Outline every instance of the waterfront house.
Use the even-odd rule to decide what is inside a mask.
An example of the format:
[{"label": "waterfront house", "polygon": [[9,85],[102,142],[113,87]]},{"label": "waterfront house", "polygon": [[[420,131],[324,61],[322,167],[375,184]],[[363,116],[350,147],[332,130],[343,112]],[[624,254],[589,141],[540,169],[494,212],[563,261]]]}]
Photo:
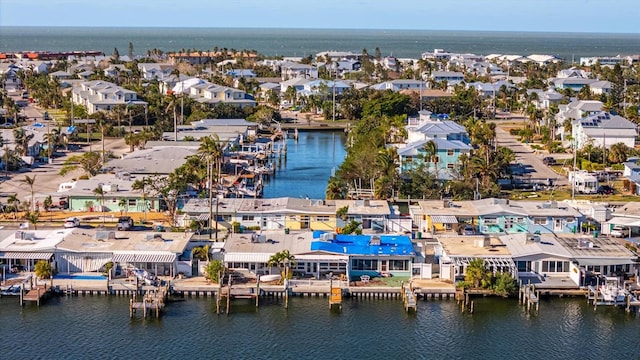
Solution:
[{"label": "waterfront house", "polygon": [[20,268],[29,271],[33,271],[35,263],[40,260],[52,261],[56,247],[64,238],[68,234],[73,230],[69,229],[33,230],[0,230],[0,258],[9,265],[9,269]]},{"label": "waterfront house", "polygon": [[[400,161],[399,169],[400,173],[416,168],[426,162],[429,166],[429,171],[433,172],[441,180],[448,180],[454,178],[461,154],[468,154],[471,150],[468,135],[465,128],[453,121],[440,119],[431,116],[430,112],[422,112],[418,118],[410,118],[406,127],[407,135],[407,142],[402,144],[391,144],[396,147]],[[431,158],[427,155],[425,146],[430,140],[434,142],[436,152]]]},{"label": "waterfront house", "polygon": [[311,250],[336,255],[349,256],[349,262],[346,276],[351,280],[359,280],[366,276],[371,278],[378,276],[393,276],[408,277],[412,276],[413,259],[416,255],[410,238],[405,235],[360,235],[318,234],[314,234],[314,240],[311,244]]},{"label": "waterfront house", "polygon": [[212,106],[222,103],[238,106],[241,108],[255,106],[256,103],[252,96],[246,93],[245,91],[234,88],[219,85],[204,81],[190,86],[188,94],[191,98],[200,103]]},{"label": "waterfront house", "polygon": [[471,261],[475,259],[482,259],[485,263],[487,267],[493,274],[500,273],[509,273],[514,277],[516,274],[516,266],[512,259],[510,252],[498,238],[494,237],[490,237],[482,234],[474,235],[455,235],[441,234],[436,237],[437,243],[434,249],[436,258],[439,263],[441,279],[448,279],[452,281],[463,280],[468,266]]},{"label": "waterfront house", "polygon": [[[437,138],[433,139],[416,141],[405,145],[398,146],[397,152],[400,159],[400,163],[399,168],[401,173],[414,169],[422,165],[428,165],[428,169],[439,181],[450,180],[456,178],[459,164],[459,158],[461,154],[468,154],[473,147],[459,140],[452,140]],[[431,142],[435,145],[436,154],[431,156],[427,152],[427,148]]]},{"label": "waterfront house", "polygon": [[596,147],[609,149],[613,144],[622,143],[631,148],[635,148],[635,140],[638,135],[636,124],[618,115],[614,115],[607,112],[600,112],[572,121],[572,135],[577,149],[581,149],[587,144],[591,144]]},{"label": "waterfront house", "polygon": [[328,203],[332,201],[335,203],[336,213],[341,214],[337,217],[336,224],[337,228],[341,228],[353,221],[360,223],[360,227],[365,231],[382,232],[387,232],[395,227],[390,224],[391,209],[387,200],[329,200]]},{"label": "waterfront house", "polygon": [[262,231],[257,233],[230,234],[224,245],[223,252],[225,266],[231,269],[245,269],[255,274],[277,274],[281,269],[267,266],[270,257],[275,254],[287,250],[295,258],[289,265],[294,278],[309,278],[324,279],[329,275],[348,274],[349,255],[342,253],[333,253],[326,251],[312,250],[312,242],[317,239],[311,231],[298,232],[294,231],[288,234],[281,231]]},{"label": "waterfront house", "polygon": [[167,175],[173,172],[177,168],[186,163],[188,157],[196,154],[199,143],[193,142],[190,146],[180,147],[168,145],[167,146],[161,145],[150,148],[135,151],[131,153],[124,154],[121,158],[109,160],[103,167],[114,173],[122,172],[127,173],[135,177],[139,177],[155,175]]},{"label": "waterfront house", "polygon": [[518,276],[526,282],[537,283],[551,282],[550,279],[556,279],[554,287],[581,287],[595,282],[595,276],[601,275],[608,276],[629,276],[634,274],[638,265],[637,256],[627,249],[621,244],[606,237],[596,237],[577,234],[526,234],[510,234],[499,237],[501,241],[506,245],[517,267]]},{"label": "waterfront house", "polygon": [[130,269],[138,269],[147,271],[158,275],[175,277],[178,272],[178,259],[184,253],[193,233],[184,232],[180,233],[166,232],[160,233],[141,231],[130,231],[122,232],[87,229],[71,229],[55,247],[55,267],[58,273],[67,275],[80,272],[101,272],[105,271],[104,265],[111,261],[114,265],[113,270],[115,276],[125,276]]}]

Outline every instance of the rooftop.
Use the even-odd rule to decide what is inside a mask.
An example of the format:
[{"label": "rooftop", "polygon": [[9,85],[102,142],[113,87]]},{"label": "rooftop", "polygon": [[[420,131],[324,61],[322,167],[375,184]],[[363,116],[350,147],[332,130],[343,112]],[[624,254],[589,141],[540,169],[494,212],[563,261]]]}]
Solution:
[{"label": "rooftop", "polygon": [[381,255],[386,256],[414,256],[415,254],[410,238],[404,235],[338,235],[326,241],[318,239],[311,243],[311,250],[320,251],[337,254],[375,256]]},{"label": "rooftop", "polygon": [[[483,235],[462,236],[456,235],[440,235],[436,237],[448,256],[482,257],[512,256],[506,245],[499,238],[487,238]],[[488,241],[485,246],[478,246],[478,241]]]}]

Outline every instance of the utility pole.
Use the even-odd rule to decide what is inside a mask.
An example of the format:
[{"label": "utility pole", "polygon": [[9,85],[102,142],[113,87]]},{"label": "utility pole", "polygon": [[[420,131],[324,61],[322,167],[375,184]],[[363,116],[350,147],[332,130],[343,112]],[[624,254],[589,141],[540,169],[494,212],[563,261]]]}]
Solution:
[{"label": "utility pole", "polygon": [[[213,173],[212,162],[210,158],[208,156],[207,161],[207,165],[209,176],[208,176],[209,198],[209,239],[212,239],[212,231],[213,218],[212,214],[213,202],[213,196],[212,181]],[[217,238],[217,217],[216,219],[216,240]],[[216,206],[217,208],[217,203]]]}]

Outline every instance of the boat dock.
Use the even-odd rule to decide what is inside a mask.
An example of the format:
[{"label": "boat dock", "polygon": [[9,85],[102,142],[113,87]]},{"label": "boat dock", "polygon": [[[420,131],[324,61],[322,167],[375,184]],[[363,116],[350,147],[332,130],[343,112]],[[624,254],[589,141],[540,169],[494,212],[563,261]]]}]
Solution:
[{"label": "boat dock", "polygon": [[53,288],[46,285],[36,285],[32,286],[30,290],[25,290],[23,286],[20,289],[20,305],[24,306],[26,302],[35,302],[39,307],[43,300],[49,297],[52,293]]},{"label": "boat dock", "polygon": [[534,307],[536,312],[539,311],[540,298],[540,294],[539,290],[536,290],[535,285],[531,284],[527,284],[525,285],[521,285],[519,289],[519,302],[525,307],[528,312]]},{"label": "boat dock", "polygon": [[129,313],[131,318],[136,314],[138,310],[142,310],[143,315],[146,319],[147,313],[151,314],[154,310],[157,319],[166,305],[169,290],[168,285],[164,287],[159,287],[154,290],[148,290],[143,297],[141,301],[135,301],[135,298],[130,299]]},{"label": "boat dock", "polygon": [[406,312],[411,312],[409,311],[417,312],[417,299],[415,294],[410,284],[405,286],[404,281],[401,285],[403,304]]}]

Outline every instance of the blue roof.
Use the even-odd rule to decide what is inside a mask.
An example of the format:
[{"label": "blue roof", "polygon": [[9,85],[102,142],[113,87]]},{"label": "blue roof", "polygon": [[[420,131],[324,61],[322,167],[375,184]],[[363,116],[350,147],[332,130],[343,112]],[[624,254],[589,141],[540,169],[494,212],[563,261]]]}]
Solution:
[{"label": "blue roof", "polygon": [[[405,235],[377,235],[373,236],[369,235],[336,235],[335,239],[328,241],[313,241],[311,244],[311,251],[322,251],[331,253],[353,255],[365,255],[369,256],[380,255],[400,255],[411,256],[415,255],[411,241],[409,237]],[[371,241],[373,237],[377,237],[381,240],[379,245],[372,245]]]}]

